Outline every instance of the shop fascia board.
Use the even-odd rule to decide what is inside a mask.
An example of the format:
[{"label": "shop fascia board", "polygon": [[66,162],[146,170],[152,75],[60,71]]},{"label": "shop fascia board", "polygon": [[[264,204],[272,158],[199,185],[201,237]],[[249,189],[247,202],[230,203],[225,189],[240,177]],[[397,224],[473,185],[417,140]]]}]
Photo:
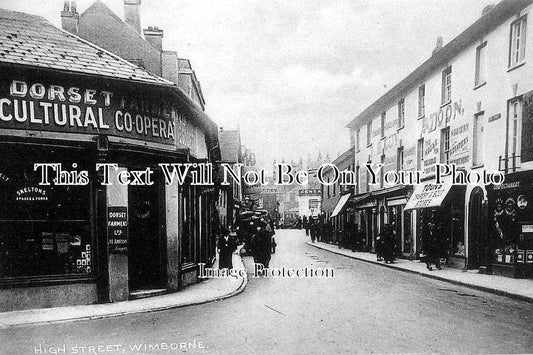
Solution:
[{"label": "shop fascia board", "polygon": [[65,79],[80,78],[88,78],[94,80],[98,80],[110,83],[126,84],[131,87],[132,86],[138,89],[144,89],[149,88],[169,92],[177,99],[179,103],[183,104],[191,115],[193,120],[201,126],[209,135],[217,134],[218,126],[212,121],[208,115],[203,112],[193,100],[188,97],[186,93],[173,83],[168,80],[168,84],[158,83],[153,83],[131,79],[127,79],[104,76],[90,73],[78,72],[64,69],[44,68],[40,66],[0,62],[0,68],[4,67],[8,69],[15,69],[20,71],[24,74],[37,75],[44,73],[49,76],[53,76],[58,74],[63,75]]}]

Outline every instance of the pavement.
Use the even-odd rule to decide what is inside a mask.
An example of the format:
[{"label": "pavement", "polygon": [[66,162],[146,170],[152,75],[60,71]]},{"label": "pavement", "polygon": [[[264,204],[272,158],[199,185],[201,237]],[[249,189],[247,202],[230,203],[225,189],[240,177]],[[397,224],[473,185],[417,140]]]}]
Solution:
[{"label": "pavement", "polygon": [[[248,277],[244,271],[244,277],[228,278],[210,278],[196,284],[189,286],[178,292],[147,298],[114,303],[74,306],[46,308],[7,312],[0,313],[0,329],[43,324],[50,324],[74,321],[100,319],[140,313],[152,312],[207,303],[231,297],[243,291],[248,281]],[[245,269],[242,259],[237,251],[233,256],[233,264],[235,269]],[[213,268],[218,268],[218,259]]]},{"label": "pavement", "polygon": [[460,285],[475,289],[518,299],[529,302],[533,302],[533,279],[516,279],[502,276],[481,274],[476,270],[463,270],[442,266],[442,270],[436,270],[435,268],[431,271],[427,269],[425,263],[418,261],[413,261],[406,259],[396,259],[393,264],[387,264],[383,261],[376,261],[376,254],[367,252],[356,252],[346,249],[340,249],[337,245],[320,242],[313,243],[308,240],[307,244],[314,247],[351,258],[394,269],[417,274],[427,277]]},{"label": "pavement", "polygon": [[530,303],[437,280],[346,257],[305,244],[309,239],[302,230],[276,230],[276,241],[278,245],[270,263],[271,268],[287,268],[334,269],[334,277],[254,277],[252,256],[244,256],[243,260],[248,272],[248,282],[244,291],[223,301],[211,302],[197,306],[84,321],[17,327],[0,330],[0,354],[120,354],[124,355],[193,353],[200,354],[473,354],[533,354],[533,308]]}]

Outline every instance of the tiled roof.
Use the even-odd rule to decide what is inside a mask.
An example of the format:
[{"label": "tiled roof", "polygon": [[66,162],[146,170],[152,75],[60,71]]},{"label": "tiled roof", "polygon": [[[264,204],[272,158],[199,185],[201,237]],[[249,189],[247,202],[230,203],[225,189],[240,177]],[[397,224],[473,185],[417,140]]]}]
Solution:
[{"label": "tiled roof", "polygon": [[55,27],[41,17],[28,14],[0,9],[0,63],[6,63],[71,72],[146,83],[175,86],[173,83],[150,73],[91,43]]},{"label": "tiled roof", "polygon": [[222,162],[235,163],[239,162],[240,135],[238,130],[234,130],[232,131],[223,131],[219,132],[219,141],[221,152],[222,158]]}]

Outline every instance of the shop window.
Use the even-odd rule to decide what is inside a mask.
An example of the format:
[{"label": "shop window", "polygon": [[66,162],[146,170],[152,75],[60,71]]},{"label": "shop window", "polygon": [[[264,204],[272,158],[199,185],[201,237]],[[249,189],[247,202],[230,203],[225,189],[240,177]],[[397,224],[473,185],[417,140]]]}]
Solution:
[{"label": "shop window", "polygon": [[449,103],[451,100],[451,66],[448,66],[442,73],[442,103],[443,105]]},{"label": "shop window", "polygon": [[511,68],[520,64],[524,61],[525,57],[526,36],[527,18],[528,17],[524,16],[511,24],[510,47],[510,52],[509,65]]},{"label": "shop window", "polygon": [[184,186],[182,192],[182,213],[181,218],[183,227],[182,228],[182,235],[181,240],[182,244],[181,255],[181,259],[182,263],[188,263],[193,261],[192,247],[193,233],[192,210],[192,205],[191,186]]},{"label": "shop window", "polygon": [[[91,225],[91,186],[56,185],[53,181],[57,175],[50,170],[50,186],[41,186],[41,171],[34,171],[34,163],[61,163],[64,170],[93,171],[94,163],[82,158],[86,154],[79,154],[79,150],[53,147],[39,147],[3,145],[0,160],[0,279],[5,280],[22,277],[63,276],[67,275],[88,276],[92,274],[94,265]],[[78,164],[75,170],[71,167],[74,163]]]},{"label": "shop window", "polygon": [[402,208],[403,212],[403,231],[404,235],[403,244],[403,252],[406,253],[410,253],[412,252],[411,247],[411,228],[412,230],[411,223],[411,216],[412,212],[411,210],[407,211],[403,210],[403,206]]},{"label": "shop window", "polygon": [[476,56],[475,79],[475,87],[480,86],[486,82],[487,58],[487,42],[485,42],[476,48]]}]

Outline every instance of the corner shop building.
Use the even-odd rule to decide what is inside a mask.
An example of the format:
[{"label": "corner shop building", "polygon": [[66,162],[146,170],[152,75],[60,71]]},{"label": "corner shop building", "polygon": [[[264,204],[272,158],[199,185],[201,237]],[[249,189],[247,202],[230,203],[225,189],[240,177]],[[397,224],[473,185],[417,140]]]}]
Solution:
[{"label": "corner shop building", "polygon": [[[0,9],[0,305],[0,311],[127,300],[137,293],[149,291],[172,292],[196,280],[197,262],[211,262],[214,255],[214,244],[210,238],[214,209],[214,189],[165,183],[158,167],[158,163],[193,162],[208,162],[215,145],[216,125],[179,89],[171,82],[156,76],[98,47],[54,27],[40,17]],[[35,163],[61,164],[63,170],[77,172],[61,175],[65,184],[41,185],[42,173],[34,168]],[[121,170],[142,170],[152,168],[152,185],[121,185],[115,181]],[[101,184],[103,176],[94,169],[97,163],[117,164],[120,169],[110,169],[110,186]],[[48,168],[51,181],[59,175]]]}]

